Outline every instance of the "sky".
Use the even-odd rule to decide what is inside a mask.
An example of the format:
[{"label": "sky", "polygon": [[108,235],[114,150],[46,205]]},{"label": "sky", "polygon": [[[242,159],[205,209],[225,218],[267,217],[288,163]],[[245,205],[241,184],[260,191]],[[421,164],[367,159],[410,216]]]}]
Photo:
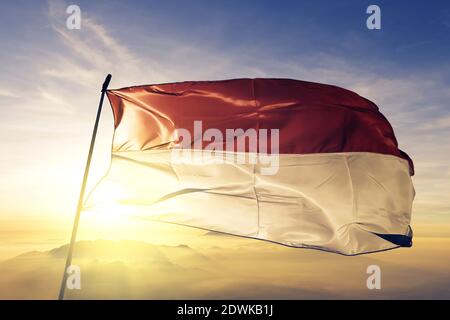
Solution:
[{"label": "sky", "polygon": [[[110,88],[143,84],[192,80],[207,80],[250,77],[291,78],[337,85],[353,90],[376,103],[394,127],[401,149],[408,153],[415,162],[416,172],[414,182],[417,194],[413,210],[413,225],[430,226],[428,233],[450,225],[450,3],[446,1],[333,1],[235,1],[120,1],[108,0],[63,2],[59,1],[19,0],[0,4],[0,132],[1,138],[0,177],[0,220],[3,231],[24,222],[44,228],[63,226],[68,230],[73,218],[102,82],[107,73],[114,75]],[[105,104],[89,184],[94,184],[107,167],[113,128],[111,110]],[[370,30],[366,28],[367,8],[372,3],[381,7],[381,30]],[[80,30],[69,30],[66,26],[68,4],[80,6],[82,18]]]}]

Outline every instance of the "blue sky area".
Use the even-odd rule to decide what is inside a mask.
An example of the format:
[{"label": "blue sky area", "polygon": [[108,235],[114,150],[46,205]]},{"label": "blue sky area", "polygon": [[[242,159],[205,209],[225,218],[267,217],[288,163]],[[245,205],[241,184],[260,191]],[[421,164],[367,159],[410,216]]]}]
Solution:
[{"label": "blue sky area", "polygon": [[[401,148],[411,155],[416,164],[416,186],[415,219],[428,222],[449,221],[450,203],[450,147],[448,141],[450,134],[450,1],[337,1],[243,0],[135,1],[40,1],[20,0],[2,3],[0,7],[0,130],[3,155],[0,161],[0,181],[11,181],[0,185],[0,215],[58,213],[63,209],[70,217],[74,211],[67,210],[67,203],[75,204],[100,86],[107,72],[113,74],[112,88],[148,83],[247,77],[283,77],[335,84],[353,90],[377,103],[394,126]],[[69,3],[81,7],[82,21],[81,30],[68,30],[65,25],[68,16],[65,11]],[[381,30],[367,30],[366,25],[366,9],[371,3],[381,7]],[[102,133],[106,142],[111,135],[111,115],[105,112]],[[108,155],[107,148],[97,153]],[[60,191],[64,179],[65,190]]]}]

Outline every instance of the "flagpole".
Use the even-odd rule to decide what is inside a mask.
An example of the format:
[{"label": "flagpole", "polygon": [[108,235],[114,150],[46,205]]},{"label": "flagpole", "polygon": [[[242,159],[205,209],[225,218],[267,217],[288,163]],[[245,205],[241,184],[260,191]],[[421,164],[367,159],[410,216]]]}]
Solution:
[{"label": "flagpole", "polygon": [[80,217],[80,214],[82,209],[84,196],[91,163],[91,161],[97,133],[99,121],[102,109],[103,101],[112,76],[108,74],[102,86],[101,95],[97,113],[94,127],[91,139],[89,151],[87,159],[81,188],[77,206],[75,218],[73,226],[71,238],[67,255],[63,276],[59,293],[59,300],[63,300],[68,276],[67,271],[68,267],[71,265],[74,246],[76,240],[76,236]]}]

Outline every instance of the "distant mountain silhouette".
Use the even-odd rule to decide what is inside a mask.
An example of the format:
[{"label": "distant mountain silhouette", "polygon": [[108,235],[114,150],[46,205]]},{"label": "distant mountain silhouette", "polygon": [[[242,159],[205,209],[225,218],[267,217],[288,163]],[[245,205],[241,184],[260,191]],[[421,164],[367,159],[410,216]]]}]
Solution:
[{"label": "distant mountain silhouette", "polygon": [[[80,241],[76,243],[74,251],[74,259],[79,258],[85,258],[94,257],[98,259],[131,259],[148,260],[168,263],[169,261],[166,254],[176,254],[197,256],[197,258],[205,258],[186,245],[171,246],[161,245],[156,245],[148,243],[128,240],[119,241],[99,240],[93,241]],[[47,254],[55,258],[65,258],[67,255],[68,245],[65,245],[58,248],[48,251]]]}]

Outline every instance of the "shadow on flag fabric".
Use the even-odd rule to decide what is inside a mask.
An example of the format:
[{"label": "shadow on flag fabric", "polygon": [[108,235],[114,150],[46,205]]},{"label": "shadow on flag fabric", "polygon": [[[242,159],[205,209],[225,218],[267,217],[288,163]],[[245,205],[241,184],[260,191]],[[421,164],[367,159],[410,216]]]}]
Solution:
[{"label": "shadow on flag fabric", "polygon": [[198,81],[138,86],[106,91],[114,114],[114,133],[111,165],[108,172],[86,199],[84,209],[93,211],[111,208],[118,212],[143,218],[269,241],[293,247],[318,249],[349,255],[375,252],[413,244],[410,225],[412,204],[415,193],[411,178],[414,173],[412,160],[399,149],[392,127],[375,104],[353,92],[334,86],[288,79],[236,79],[220,81]]}]

